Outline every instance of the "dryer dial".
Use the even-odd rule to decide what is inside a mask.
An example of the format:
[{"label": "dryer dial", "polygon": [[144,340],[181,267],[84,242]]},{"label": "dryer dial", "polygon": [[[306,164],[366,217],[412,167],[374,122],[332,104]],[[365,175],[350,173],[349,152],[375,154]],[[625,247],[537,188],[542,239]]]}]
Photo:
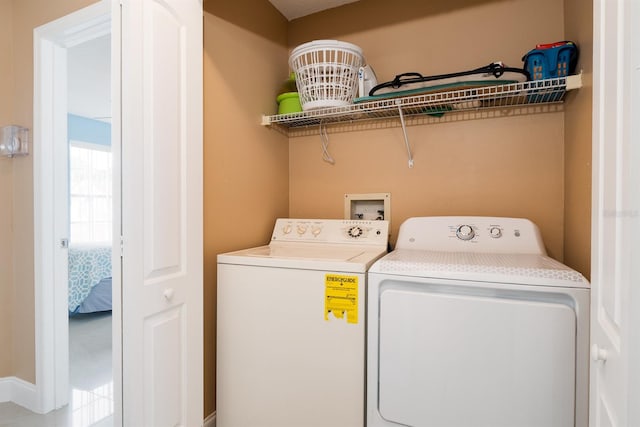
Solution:
[{"label": "dryer dial", "polygon": [[501,228],[497,227],[493,227],[489,230],[491,238],[499,238],[502,236],[502,232]]},{"label": "dryer dial", "polygon": [[469,225],[462,225],[457,228],[456,232],[456,236],[460,239],[464,241],[472,240],[475,236],[475,232],[473,228]]}]

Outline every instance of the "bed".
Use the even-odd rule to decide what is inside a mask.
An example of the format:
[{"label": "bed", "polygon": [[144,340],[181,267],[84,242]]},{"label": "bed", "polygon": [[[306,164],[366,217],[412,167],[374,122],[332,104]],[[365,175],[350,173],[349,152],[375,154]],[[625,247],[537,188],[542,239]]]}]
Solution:
[{"label": "bed", "polygon": [[111,289],[112,276],[111,261],[111,246],[70,246],[69,251],[69,285],[68,294],[69,312],[71,316],[82,313],[88,313],[111,310],[112,306]]}]

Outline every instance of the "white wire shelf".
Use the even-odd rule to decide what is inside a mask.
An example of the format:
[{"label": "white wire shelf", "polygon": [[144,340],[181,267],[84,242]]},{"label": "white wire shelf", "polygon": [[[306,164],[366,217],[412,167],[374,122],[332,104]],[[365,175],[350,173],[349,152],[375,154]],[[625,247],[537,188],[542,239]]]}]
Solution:
[{"label": "white wire shelf", "polygon": [[[404,120],[419,117],[441,117],[453,113],[497,109],[511,109],[526,106],[536,107],[542,104],[553,104],[562,103],[567,91],[580,88],[582,84],[581,74],[573,76],[508,84],[432,93],[420,95],[371,101],[340,107],[314,110],[296,113],[277,115],[262,115],[262,125],[271,127],[291,136],[306,134],[303,130],[315,127],[340,123],[351,123],[400,118],[404,127]],[[536,113],[537,109],[533,108],[531,112]]]}]

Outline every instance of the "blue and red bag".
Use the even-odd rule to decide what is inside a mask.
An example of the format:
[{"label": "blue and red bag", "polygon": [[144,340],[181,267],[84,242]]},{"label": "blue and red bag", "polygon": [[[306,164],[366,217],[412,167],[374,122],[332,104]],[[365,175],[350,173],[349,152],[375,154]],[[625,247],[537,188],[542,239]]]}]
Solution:
[{"label": "blue and red bag", "polygon": [[540,44],[523,56],[524,68],[529,73],[531,80],[537,80],[561,77],[572,75],[575,71],[579,54],[578,46],[573,41],[560,41],[555,43]]}]

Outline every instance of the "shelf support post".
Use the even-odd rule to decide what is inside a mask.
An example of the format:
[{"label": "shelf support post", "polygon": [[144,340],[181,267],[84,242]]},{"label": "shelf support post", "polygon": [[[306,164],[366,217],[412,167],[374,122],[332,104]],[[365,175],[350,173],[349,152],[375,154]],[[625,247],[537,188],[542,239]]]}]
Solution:
[{"label": "shelf support post", "polygon": [[408,156],[408,167],[413,168],[414,163],[409,142],[406,127],[403,111],[402,112],[401,100],[396,100],[396,104],[398,107],[399,116],[403,132],[405,144]]}]

